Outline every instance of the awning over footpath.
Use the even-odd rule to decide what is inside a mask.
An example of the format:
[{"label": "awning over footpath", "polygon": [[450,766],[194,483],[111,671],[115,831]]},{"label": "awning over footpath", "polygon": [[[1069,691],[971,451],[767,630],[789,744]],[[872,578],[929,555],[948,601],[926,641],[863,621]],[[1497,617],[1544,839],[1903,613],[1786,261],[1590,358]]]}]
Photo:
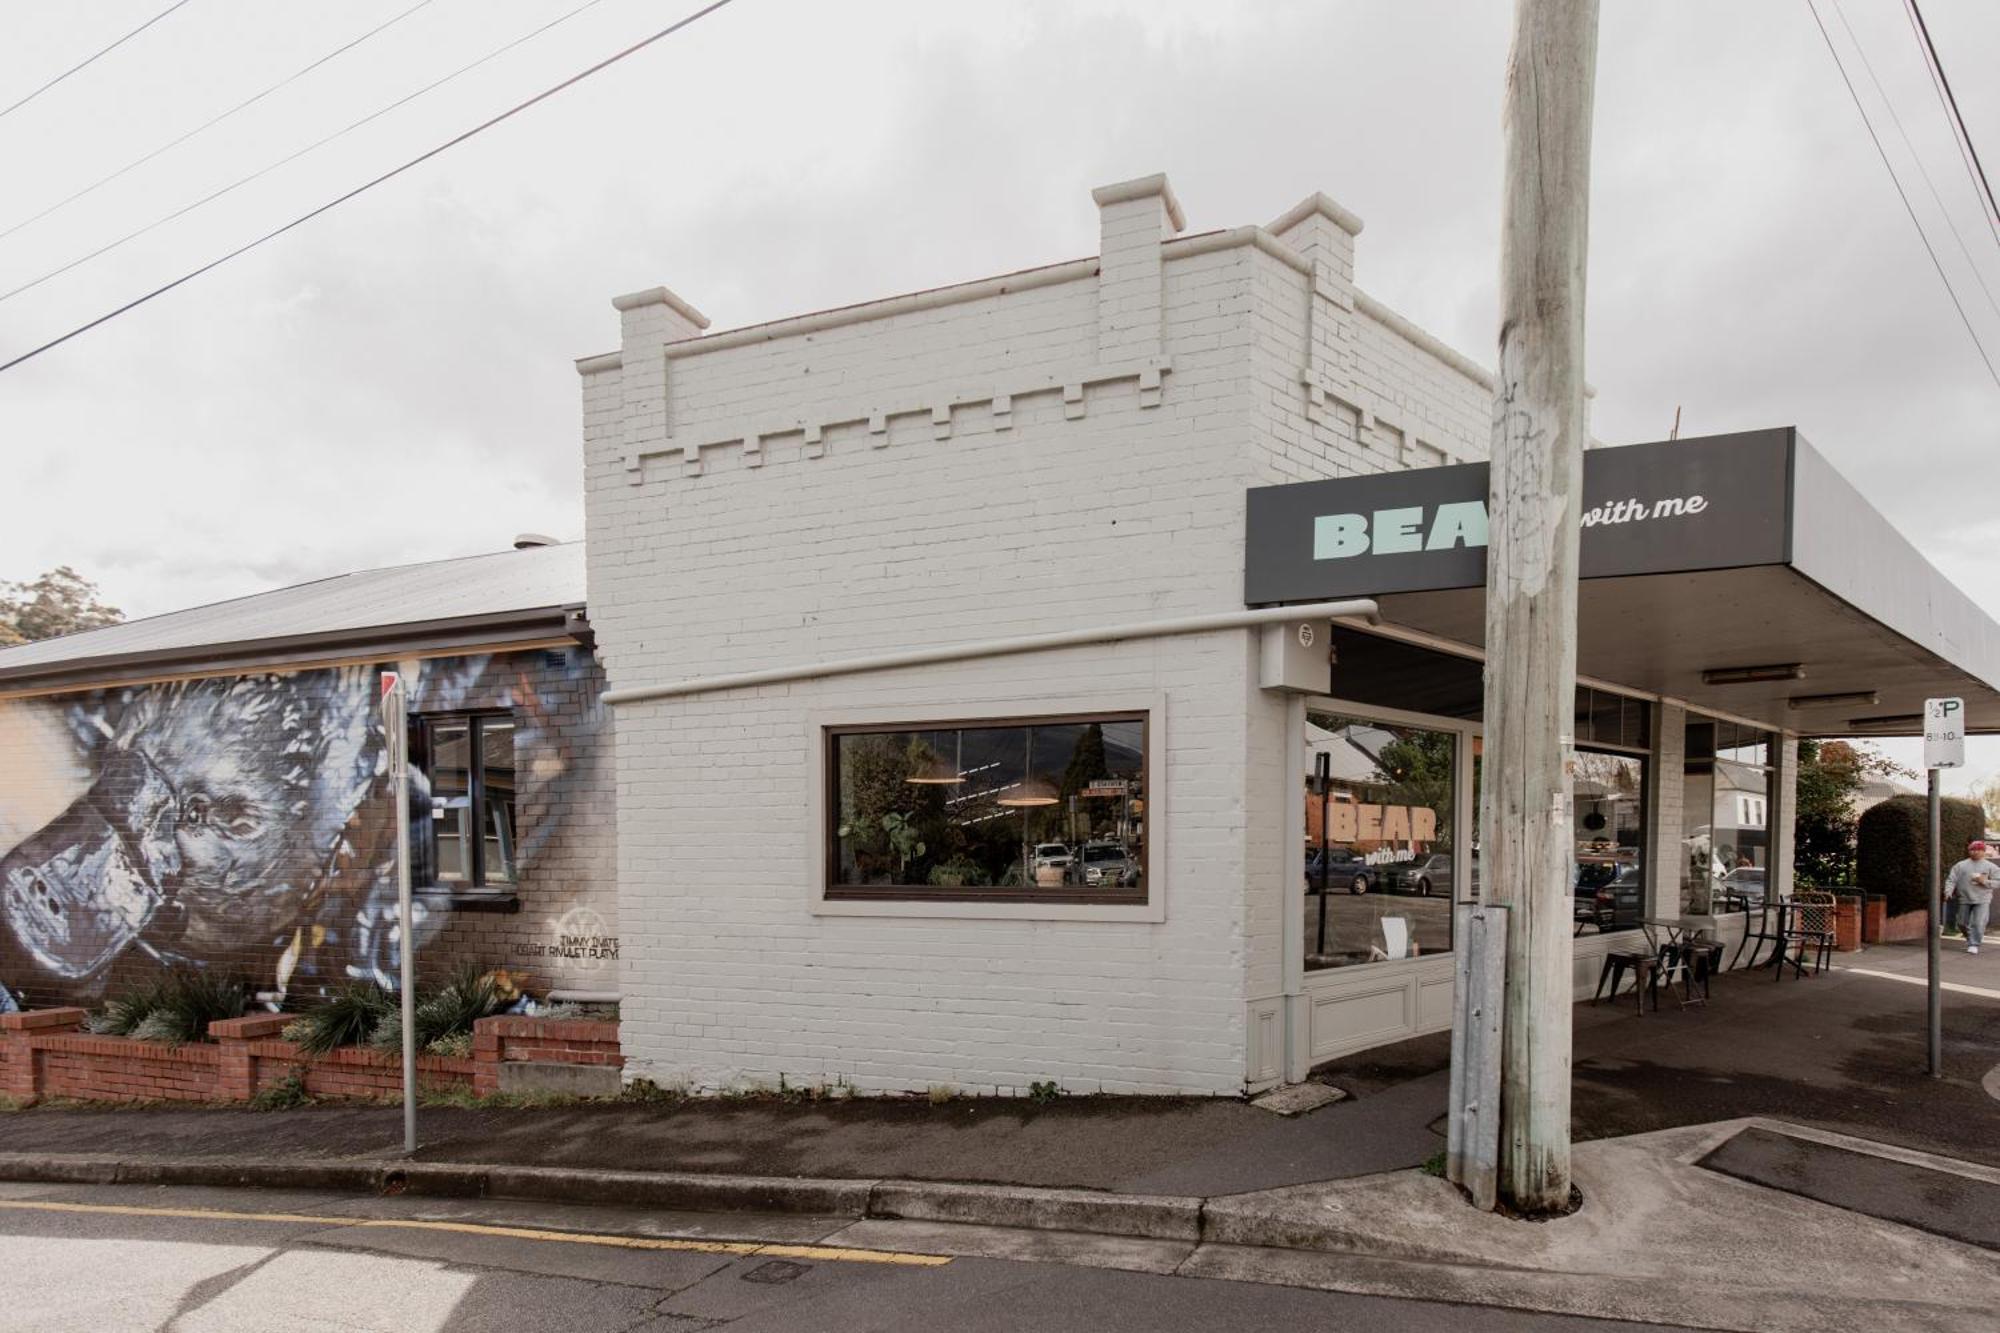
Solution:
[{"label": "awning over footpath", "polygon": [[[1926,697],[1963,696],[1971,731],[2000,732],[2000,626],[1937,569],[1791,428],[1593,450],[1585,454],[1578,673],[1808,735],[1918,734]],[[1388,623],[1472,648],[1483,648],[1488,466],[1478,463],[1260,488],[1247,497],[1246,599],[1251,606],[1373,596]]]}]

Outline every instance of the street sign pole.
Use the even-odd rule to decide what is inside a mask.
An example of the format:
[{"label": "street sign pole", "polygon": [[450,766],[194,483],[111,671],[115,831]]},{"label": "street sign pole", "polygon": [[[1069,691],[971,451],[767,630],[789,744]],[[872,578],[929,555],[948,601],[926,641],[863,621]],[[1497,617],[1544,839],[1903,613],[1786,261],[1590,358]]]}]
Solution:
[{"label": "street sign pole", "polygon": [[1927,911],[1927,1029],[1928,1072],[1932,1078],[1942,1078],[1941,1037],[1941,987],[1940,982],[1942,907],[1942,884],[1940,769],[1932,766],[1928,771],[1928,827],[1929,849]]},{"label": "street sign pole", "polygon": [[1927,1034],[1928,1072],[1932,1078],[1942,1078],[1941,999],[1941,950],[1943,858],[1941,824],[1941,769],[1961,766],[1965,763],[1964,706],[1961,698],[1933,698],[1925,700],[1925,764],[1928,774],[1928,840],[1929,846],[1927,912]]},{"label": "street sign pole", "polygon": [[388,782],[395,828],[399,953],[399,997],[401,1017],[404,1151],[407,1156],[417,1151],[417,1097],[414,980],[414,939],[408,813],[408,740],[406,692],[398,672],[383,672],[381,679],[381,704],[383,731],[388,754]]}]

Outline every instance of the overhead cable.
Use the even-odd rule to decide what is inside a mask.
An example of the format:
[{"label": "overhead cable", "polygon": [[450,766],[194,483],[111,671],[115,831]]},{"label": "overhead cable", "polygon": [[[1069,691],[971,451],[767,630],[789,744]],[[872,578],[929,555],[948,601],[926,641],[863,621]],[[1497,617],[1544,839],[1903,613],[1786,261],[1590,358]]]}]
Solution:
[{"label": "overhead cable", "polygon": [[1978,335],[1909,199],[1851,79],[1813,0],[1806,0],[1807,5],[1887,172],[1952,303],[1996,387],[2000,387],[2000,371]]},{"label": "overhead cable", "polygon": [[0,294],[0,302],[14,298],[151,232],[341,138],[424,95],[451,82],[594,7],[604,0],[586,0],[577,6],[447,74],[383,106],[336,131],[267,164],[211,192]]},{"label": "overhead cable", "polygon": [[77,64],[69,68],[4,108],[0,108],[0,119],[24,106],[133,38],[187,4],[190,0],[176,0],[173,4]]},{"label": "overhead cable", "polygon": [[1900,138],[1915,164],[1927,188],[1983,294],[1990,309],[2000,318],[2000,305],[1987,283],[1979,263],[1974,257],[1901,120],[1892,101],[1877,75],[1864,46],[1848,20],[1840,0],[1831,0],[1835,12],[1853,45],[1876,92],[1887,110]]},{"label": "overhead cable", "polygon": [[419,1],[267,87],[176,137],[0,232],[2,239],[93,193],[97,190],[239,113],[302,77],[430,5],[434,0]]},{"label": "overhead cable", "polygon": [[153,300],[437,156],[677,32],[733,2],[729,0],[713,0],[708,5],[475,126],[270,231],[178,277],[0,365],[3,373]]}]

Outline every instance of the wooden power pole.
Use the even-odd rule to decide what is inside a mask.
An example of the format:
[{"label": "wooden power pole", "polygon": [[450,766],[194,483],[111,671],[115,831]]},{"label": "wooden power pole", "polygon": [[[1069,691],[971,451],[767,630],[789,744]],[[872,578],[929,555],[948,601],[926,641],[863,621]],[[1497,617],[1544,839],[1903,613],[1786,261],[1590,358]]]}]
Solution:
[{"label": "wooden power pole", "polygon": [[1577,617],[1578,523],[1585,421],[1584,334],[1589,159],[1598,13],[1597,0],[1517,0],[1503,115],[1504,159],[1500,332],[1490,473],[1481,845],[1483,893],[1507,909],[1498,1192],[1502,1201],[1527,1215],[1568,1211],[1571,1190],[1570,1161],[1573,840],[1571,798]]}]

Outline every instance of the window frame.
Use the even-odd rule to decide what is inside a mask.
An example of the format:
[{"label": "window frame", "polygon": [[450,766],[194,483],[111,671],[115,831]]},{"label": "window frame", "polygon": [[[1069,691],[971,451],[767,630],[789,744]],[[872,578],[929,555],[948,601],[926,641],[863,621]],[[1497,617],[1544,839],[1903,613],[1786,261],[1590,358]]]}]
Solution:
[{"label": "window frame", "polygon": [[[1652,752],[1638,748],[1592,742],[1578,744],[1573,748],[1580,753],[1594,753],[1638,761],[1640,776],[1638,802],[1640,821],[1639,868],[1641,873],[1640,922],[1628,927],[1606,931],[1599,929],[1588,935],[1577,933],[1572,938],[1579,940],[1614,938],[1642,928],[1645,921],[1655,915],[1652,904],[1653,863],[1655,856],[1652,816],[1656,782]],[[1574,811],[1574,795],[1572,790],[1571,806]],[[1576,892],[1572,875],[1572,896]]]},{"label": "window frame", "polygon": [[483,744],[484,724],[495,720],[506,721],[518,743],[519,724],[511,709],[485,708],[410,714],[408,721],[411,734],[410,762],[423,770],[427,785],[433,780],[436,726],[460,723],[466,724],[468,752],[467,801],[475,816],[468,876],[459,880],[446,880],[439,875],[438,821],[434,808],[429,814],[429,838],[425,849],[426,883],[414,885],[417,890],[446,891],[457,897],[489,898],[513,896],[519,889],[521,870],[519,858],[519,789],[517,784],[513,835],[514,873],[511,879],[490,880],[487,871],[485,824],[486,768]]},{"label": "window frame", "polygon": [[[1059,696],[984,705],[948,701],[935,707],[858,707],[810,714],[804,723],[806,826],[804,898],[811,915],[968,919],[1159,922],[1166,920],[1169,819],[1167,805],[1168,704],[1164,694]],[[837,795],[831,735],[1130,720],[1143,723],[1145,789],[1142,891],[948,889],[913,886],[844,886],[831,884],[831,868],[837,864]]]}]

